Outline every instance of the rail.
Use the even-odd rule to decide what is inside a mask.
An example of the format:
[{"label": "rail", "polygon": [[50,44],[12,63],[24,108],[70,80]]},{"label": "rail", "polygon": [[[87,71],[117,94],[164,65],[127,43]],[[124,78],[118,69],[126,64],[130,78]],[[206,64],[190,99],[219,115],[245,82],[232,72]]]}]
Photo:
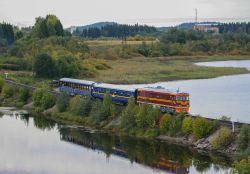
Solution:
[{"label": "rail", "polygon": [[[6,79],[5,78],[5,82],[11,85],[17,86],[30,89],[34,91],[35,90],[39,88],[37,87],[21,83],[16,82],[12,80]],[[52,90],[47,90],[47,92],[52,94],[56,96],[58,96],[60,93],[56,91]]]},{"label": "rail", "polygon": [[[234,131],[239,131],[239,129],[242,125],[246,124],[250,124],[248,123],[236,122],[232,121],[222,120],[212,118],[202,117],[205,118],[211,121],[218,121],[220,125],[226,126],[229,127],[231,127],[234,133]],[[5,82],[9,84],[22,87],[32,89],[30,90],[35,90],[39,88],[37,87],[36,87],[29,85],[16,82],[12,80],[6,79],[5,78]],[[61,93],[54,90],[46,90],[50,93],[56,96],[57,96]],[[199,115],[194,115],[188,114],[185,116],[189,116],[193,118],[199,117],[197,116]]]}]

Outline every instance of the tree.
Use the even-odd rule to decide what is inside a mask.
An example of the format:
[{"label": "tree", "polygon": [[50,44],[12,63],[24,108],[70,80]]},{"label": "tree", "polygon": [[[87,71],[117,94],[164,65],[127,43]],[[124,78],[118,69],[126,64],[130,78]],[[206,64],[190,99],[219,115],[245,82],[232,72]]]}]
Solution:
[{"label": "tree", "polygon": [[33,28],[32,29],[32,36],[35,37],[42,38],[46,38],[50,36],[64,36],[64,32],[63,27],[59,19],[54,15],[47,15],[46,18],[40,17],[36,18],[36,22]]},{"label": "tree", "polygon": [[73,77],[78,75],[79,71],[79,69],[76,62],[76,58],[75,58],[71,56],[60,56],[56,61],[55,65],[56,67],[56,71],[58,72],[56,72],[59,77]]},{"label": "tree", "polygon": [[111,95],[107,94],[105,94],[104,97],[103,101],[102,106],[100,109],[99,121],[102,121],[108,119],[111,115],[112,100]]},{"label": "tree", "polygon": [[171,124],[173,119],[171,115],[167,114],[166,114],[162,116],[160,120],[160,129],[165,132],[168,132],[171,128]]},{"label": "tree", "polygon": [[61,94],[57,97],[57,101],[56,103],[57,109],[60,111],[58,112],[62,112],[66,111],[67,107],[68,109],[70,99],[69,95],[63,92],[64,93],[59,93]]},{"label": "tree", "polygon": [[213,127],[213,126],[212,122],[206,119],[207,118],[197,117],[198,118],[194,119],[193,126],[193,130],[194,136],[198,139],[204,138],[206,136],[212,131]]},{"label": "tree", "polygon": [[40,88],[35,90],[32,96],[32,98],[34,105],[35,106],[42,109],[43,110],[47,109],[51,107],[55,104],[56,101],[54,96],[52,94],[48,93],[47,89],[45,88]]},{"label": "tree", "polygon": [[214,136],[211,142],[211,144],[214,149],[225,148],[225,146],[226,146],[231,142],[232,138],[232,132],[229,128],[225,127],[221,127],[218,132],[216,136],[215,134],[215,138]]},{"label": "tree", "polygon": [[45,53],[41,53],[34,57],[33,70],[33,71],[37,77],[49,78],[54,77],[55,73],[54,69],[55,67],[54,63],[52,59],[49,55]]},{"label": "tree", "polygon": [[0,23],[0,39],[4,39],[6,41],[7,45],[11,45],[14,41],[15,40],[14,35],[14,33],[13,26],[9,24],[5,23]]},{"label": "tree", "polygon": [[182,131],[187,134],[188,134],[192,133],[193,127],[193,119],[190,117],[185,117],[182,124]]},{"label": "tree", "polygon": [[19,97],[20,101],[25,102],[23,103],[27,103],[28,100],[30,96],[29,89],[27,88],[21,88],[19,91]]},{"label": "tree", "polygon": [[5,83],[4,79],[0,77],[0,93],[1,93]]},{"label": "tree", "polygon": [[46,21],[44,18],[40,17],[39,17],[35,19],[37,20],[36,21],[35,24],[32,29],[32,35],[33,37],[44,38],[48,37],[49,35],[47,26]]},{"label": "tree", "polygon": [[57,35],[58,36],[63,36],[64,34],[63,27],[59,19],[54,15],[47,15],[45,21],[46,19],[46,25],[48,29],[48,32],[49,36]]},{"label": "tree", "polygon": [[127,107],[123,110],[121,118],[121,125],[122,127],[127,129],[131,128],[136,125],[136,115],[138,111],[138,107],[135,103],[134,97],[130,97],[130,99],[129,99]]},{"label": "tree", "polygon": [[243,125],[241,128],[238,140],[237,141],[238,146],[240,150],[246,150],[250,145],[250,126],[248,125]]}]

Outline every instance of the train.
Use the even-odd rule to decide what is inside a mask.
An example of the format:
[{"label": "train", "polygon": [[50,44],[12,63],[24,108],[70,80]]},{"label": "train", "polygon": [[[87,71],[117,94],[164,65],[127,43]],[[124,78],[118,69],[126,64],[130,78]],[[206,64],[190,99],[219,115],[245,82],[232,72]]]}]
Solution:
[{"label": "train", "polygon": [[164,88],[146,88],[148,87],[142,88],[128,88],[120,85],[116,85],[104,83],[100,83],[92,81],[76,79],[68,78],[62,78],[58,81],[59,91],[67,93],[71,95],[79,95],[88,96],[99,99],[103,99],[105,94],[110,94],[113,102],[126,105],[132,96],[137,104],[146,104],[151,105],[155,107],[160,107],[161,112],[174,114],[182,112],[189,112],[190,103],[189,98],[189,93],[177,91],[171,91]]}]

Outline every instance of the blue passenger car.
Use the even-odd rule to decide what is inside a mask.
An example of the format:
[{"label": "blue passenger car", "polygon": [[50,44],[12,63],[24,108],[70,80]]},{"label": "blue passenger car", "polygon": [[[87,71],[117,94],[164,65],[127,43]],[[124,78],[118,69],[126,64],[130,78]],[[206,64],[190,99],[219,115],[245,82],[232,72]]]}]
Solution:
[{"label": "blue passenger car", "polygon": [[65,92],[71,95],[84,95],[91,96],[92,85],[96,82],[91,81],[75,79],[67,78],[61,78],[59,81],[59,88],[60,92]]},{"label": "blue passenger car", "polygon": [[96,98],[103,99],[105,94],[110,94],[112,98],[112,101],[114,101],[122,103],[128,103],[129,98],[132,96],[134,97],[135,95],[135,89],[131,89],[119,86],[120,85],[116,85],[101,83],[95,83],[94,85],[93,83],[92,96],[92,97]]}]

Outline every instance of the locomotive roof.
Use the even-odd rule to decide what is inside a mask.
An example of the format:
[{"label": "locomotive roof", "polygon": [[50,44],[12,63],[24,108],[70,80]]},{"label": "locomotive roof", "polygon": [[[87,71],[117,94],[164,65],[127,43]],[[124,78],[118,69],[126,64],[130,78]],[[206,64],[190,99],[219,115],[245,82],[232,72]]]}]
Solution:
[{"label": "locomotive roof", "polygon": [[162,88],[164,89],[150,88],[140,88],[137,90],[144,91],[152,92],[165,93],[169,93],[174,95],[181,94],[189,94],[185,92],[180,92],[167,89]]},{"label": "locomotive roof", "polygon": [[111,89],[120,90],[126,91],[135,92],[135,88],[126,87],[121,85],[116,85],[104,83],[96,83],[92,86],[96,87],[105,88]]},{"label": "locomotive roof", "polygon": [[67,78],[61,78],[60,81],[68,82],[73,83],[81,84],[85,85],[89,85],[89,86],[95,83],[94,81],[90,81],[77,79]]}]

